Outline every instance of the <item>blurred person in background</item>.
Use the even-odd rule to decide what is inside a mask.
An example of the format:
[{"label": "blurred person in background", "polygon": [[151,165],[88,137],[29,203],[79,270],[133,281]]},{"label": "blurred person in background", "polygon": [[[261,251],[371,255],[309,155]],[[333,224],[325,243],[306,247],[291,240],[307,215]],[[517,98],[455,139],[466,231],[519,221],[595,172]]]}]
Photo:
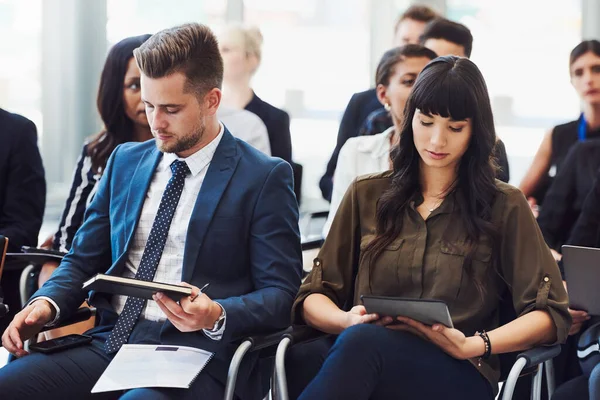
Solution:
[{"label": "blurred person in background", "polygon": [[224,61],[223,106],[234,109],[244,109],[257,115],[265,124],[269,138],[271,155],[281,158],[291,164],[292,160],[292,149],[290,127],[290,118],[287,112],[275,107],[259,98],[252,88],[251,81],[259,66],[262,58],[262,48],[263,36],[257,28],[238,25],[233,25],[226,28],[219,37],[219,48]]},{"label": "blurred person in background", "polygon": [[470,58],[473,44],[473,37],[470,31],[465,25],[443,18],[437,18],[426,25],[420,38],[419,43],[432,50],[439,56],[449,55]]},{"label": "blurred person in background", "polygon": [[[46,196],[46,185],[44,168],[38,146],[37,130],[35,124],[23,116],[0,109],[0,235],[9,238],[8,252],[20,252],[22,246],[36,246],[38,242],[38,236],[42,223],[44,213]],[[9,308],[9,312],[4,318],[0,319],[0,330],[4,330],[10,321],[21,308],[19,285],[21,269],[10,270],[6,268],[2,277],[0,295]]]},{"label": "blurred person in background", "polygon": [[[321,178],[319,184],[324,200],[332,201],[333,179],[338,160],[339,153],[342,147],[349,138],[361,135],[370,135],[380,133],[393,125],[392,119],[382,106],[377,96],[376,89],[371,89],[353,94],[344,112],[339,128],[336,146],[327,165],[325,174]],[[396,21],[394,35],[394,46],[402,46],[408,44],[417,44],[426,24],[439,16],[433,9],[423,5],[412,5]]]},{"label": "blurred person in background", "polygon": [[[569,61],[571,82],[582,101],[583,111],[578,120],[557,126],[547,133],[535,157],[531,167],[521,184],[521,188],[534,209],[544,201],[539,213],[538,222],[546,241],[559,265],[562,258],[560,251],[563,244],[569,244],[594,247],[598,245],[597,190],[597,181],[600,165],[600,136],[600,42],[596,40],[588,40],[582,42],[572,50]],[[587,376],[582,376],[582,372],[577,354],[577,344],[581,332],[590,322],[590,316],[582,310],[570,310],[574,322],[567,342],[563,347],[560,355],[554,359],[556,385],[570,381],[562,390],[562,394],[571,389],[587,391]],[[555,172],[555,176],[551,178],[549,172]]]},{"label": "blurred person in background", "polygon": [[328,217],[323,230],[323,236],[326,237],[338,207],[349,186],[356,177],[370,173],[383,172],[392,168],[391,164],[390,153],[391,148],[398,143],[399,137],[395,132],[399,132],[402,123],[404,107],[417,77],[421,70],[432,60],[438,56],[433,51],[418,44],[409,44],[404,46],[388,50],[382,57],[377,68],[375,77],[377,97],[393,120],[393,126],[378,134],[367,136],[360,136],[348,139],[340,151],[336,170],[334,175],[332,199]]},{"label": "blurred person in background", "polygon": [[577,45],[571,52],[569,62],[569,68],[571,83],[582,101],[583,112],[577,120],[556,126],[547,132],[537,152],[530,168],[521,182],[520,187],[534,209],[542,205],[545,196],[555,176],[560,172],[569,150],[575,143],[600,137],[600,40],[586,40]]},{"label": "blurred person in background", "polygon": [[[93,197],[109,157],[117,146],[126,142],[142,142],[153,138],[146,115],[144,104],[141,99],[140,82],[140,71],[133,56],[133,50],[141,46],[151,36],[147,34],[124,39],[113,46],[108,54],[101,76],[97,100],[97,107],[104,126],[103,130],[90,138],[84,145],[73,176],[73,180],[57,232],[44,243],[43,247],[50,247],[55,251],[69,252],[75,234],[83,222],[85,212]],[[43,334],[48,339],[72,333],[81,333],[94,326],[92,320],[47,332]],[[58,262],[48,262],[43,266],[38,279],[39,288],[47,281],[58,266]]]},{"label": "blurred person in background", "polygon": [[234,136],[246,142],[267,155],[271,155],[270,143],[267,128],[263,121],[255,114],[249,111],[242,109],[237,109],[225,106],[220,106],[217,112],[217,117],[227,128]]}]

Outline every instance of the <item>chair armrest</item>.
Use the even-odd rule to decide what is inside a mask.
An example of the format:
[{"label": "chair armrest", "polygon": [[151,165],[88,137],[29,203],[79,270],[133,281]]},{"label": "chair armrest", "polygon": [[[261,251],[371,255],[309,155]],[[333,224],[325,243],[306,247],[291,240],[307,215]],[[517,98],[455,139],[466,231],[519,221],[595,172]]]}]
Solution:
[{"label": "chair armrest", "polygon": [[306,325],[295,325],[290,328],[289,332],[284,333],[283,338],[289,338],[291,342],[290,345],[308,342],[316,340],[324,337],[330,335],[326,333]]},{"label": "chair armrest", "polygon": [[67,253],[62,252],[54,250],[23,246],[22,248],[22,252],[16,253],[7,253],[7,260],[11,260],[17,263],[22,263],[40,265],[52,261],[60,263],[62,259]]},{"label": "chair armrest", "polygon": [[561,345],[554,345],[552,346],[541,346],[528,350],[517,355],[517,360],[521,358],[525,359],[526,363],[524,368],[529,368],[543,363],[552,359],[560,354],[561,350]]},{"label": "chair armrest", "polygon": [[319,238],[303,241],[301,244],[301,250],[304,251],[310,250],[317,249],[321,247],[324,241],[324,239],[320,237]]},{"label": "chair armrest", "polygon": [[41,332],[42,332],[62,327],[70,325],[88,320],[96,314],[96,308],[81,307],[72,315],[68,318],[64,320],[60,320],[55,324],[51,326],[47,326],[42,328]]},{"label": "chair armrest", "polygon": [[276,347],[284,335],[291,331],[291,327],[268,334],[256,335],[244,338],[241,342],[250,342],[251,345],[250,352],[259,351],[272,347]]}]

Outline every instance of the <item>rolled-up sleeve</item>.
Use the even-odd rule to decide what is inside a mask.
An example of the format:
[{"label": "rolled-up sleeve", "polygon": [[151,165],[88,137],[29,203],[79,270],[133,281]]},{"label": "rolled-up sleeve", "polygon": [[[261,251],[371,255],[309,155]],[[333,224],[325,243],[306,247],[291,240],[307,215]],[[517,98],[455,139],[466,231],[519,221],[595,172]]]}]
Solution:
[{"label": "rolled-up sleeve", "polygon": [[356,191],[356,180],[349,187],[340,204],[327,237],[318,255],[314,260],[312,270],[300,288],[292,308],[292,324],[304,324],[301,310],[305,299],[313,293],[320,293],[331,299],[339,308],[343,309],[350,296],[354,275],[353,271],[358,261],[360,234],[360,229]]},{"label": "rolled-up sleeve", "polygon": [[534,310],[546,311],[553,320],[556,330],[556,343],[562,343],[566,340],[571,323],[571,318],[568,311],[568,297],[563,285],[559,268],[554,260],[525,198],[519,190],[515,189],[506,193],[503,221],[502,242],[500,265],[502,274],[512,292],[512,298],[517,317]]}]

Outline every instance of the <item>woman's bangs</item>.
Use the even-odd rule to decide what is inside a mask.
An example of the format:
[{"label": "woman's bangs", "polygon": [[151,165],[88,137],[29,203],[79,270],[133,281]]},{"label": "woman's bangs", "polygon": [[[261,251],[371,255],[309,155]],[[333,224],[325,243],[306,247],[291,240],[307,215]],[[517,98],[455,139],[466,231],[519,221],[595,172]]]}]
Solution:
[{"label": "woman's bangs", "polygon": [[474,112],[477,108],[474,94],[470,92],[469,86],[451,72],[437,80],[423,79],[415,84],[413,91],[413,99],[415,108],[426,114],[433,115],[438,115],[445,118],[450,118],[457,121],[463,120],[474,117]]}]

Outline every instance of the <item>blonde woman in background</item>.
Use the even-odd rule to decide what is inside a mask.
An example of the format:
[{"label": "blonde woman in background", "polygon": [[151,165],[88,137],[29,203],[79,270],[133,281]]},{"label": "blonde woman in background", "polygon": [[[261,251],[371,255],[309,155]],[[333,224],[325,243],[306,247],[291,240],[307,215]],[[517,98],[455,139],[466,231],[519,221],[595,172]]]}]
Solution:
[{"label": "blonde woman in background", "polygon": [[224,64],[223,99],[221,104],[236,109],[244,109],[253,113],[260,117],[266,126],[268,132],[272,155],[291,163],[292,155],[290,127],[290,116],[284,111],[275,107],[259,98],[251,87],[251,80],[261,63],[263,38],[258,28],[239,25],[233,25],[226,28],[219,37],[219,44]]}]

